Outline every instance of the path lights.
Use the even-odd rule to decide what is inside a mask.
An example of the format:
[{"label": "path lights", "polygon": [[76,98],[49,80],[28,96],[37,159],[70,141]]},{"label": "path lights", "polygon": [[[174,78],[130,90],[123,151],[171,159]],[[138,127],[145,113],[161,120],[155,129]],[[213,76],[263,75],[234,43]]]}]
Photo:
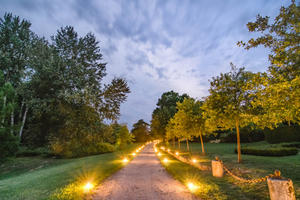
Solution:
[{"label": "path lights", "polygon": [[179,153],[178,152],[175,153],[178,157]]},{"label": "path lights", "polygon": [[166,163],[168,163],[170,161],[166,158],[164,158],[163,162]]},{"label": "path lights", "polygon": [[123,163],[127,163],[129,160],[126,158],[125,157],[122,161]]},{"label": "path lights", "polygon": [[165,150],[165,147],[162,146],[161,149],[164,150]]},{"label": "path lights", "polygon": [[197,189],[200,187],[191,182],[188,182],[187,185],[188,189],[193,192],[197,190]]},{"label": "path lights", "polygon": [[136,155],[135,151],[134,153],[132,153],[133,156],[137,156]]},{"label": "path lights", "polygon": [[194,158],[193,160],[192,158],[192,162],[195,163],[198,161]]},{"label": "path lights", "polygon": [[167,149],[168,152],[170,152],[170,149]]},{"label": "path lights", "polygon": [[92,183],[88,182],[83,186],[83,188],[84,192],[88,192],[95,187],[94,186]]},{"label": "path lights", "polygon": [[159,151],[157,155],[160,156],[161,156],[161,153]]},{"label": "path lights", "polygon": [[155,147],[154,151],[157,152],[157,149]]}]

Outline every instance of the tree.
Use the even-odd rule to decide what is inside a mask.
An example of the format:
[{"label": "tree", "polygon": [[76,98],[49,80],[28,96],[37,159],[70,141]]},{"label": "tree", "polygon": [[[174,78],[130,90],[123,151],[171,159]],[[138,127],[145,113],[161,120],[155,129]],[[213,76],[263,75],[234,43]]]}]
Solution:
[{"label": "tree", "polygon": [[[4,82],[11,84],[15,91],[16,98],[14,99],[16,106],[11,110],[10,117],[10,123],[12,128],[17,124],[21,123],[22,125],[20,127],[19,134],[21,136],[24,125],[26,118],[27,108],[23,109],[25,110],[22,114],[22,108],[27,106],[24,106],[24,97],[21,92],[24,82],[27,76],[27,72],[31,70],[28,63],[30,44],[32,33],[30,30],[31,25],[29,21],[23,20],[16,16],[14,16],[10,13],[6,13],[3,18],[0,18],[0,69],[4,75]],[[6,98],[4,95],[4,104],[6,104]],[[16,130],[11,129],[13,133]],[[20,110],[19,113],[16,111]]]},{"label": "tree", "polygon": [[253,101],[252,92],[251,90],[247,90],[247,84],[252,80],[253,74],[244,70],[244,68],[237,68],[231,63],[231,71],[225,74],[221,73],[220,76],[215,77],[214,76],[210,82],[210,88],[209,90],[210,94],[207,98],[205,102],[207,110],[208,115],[211,117],[210,122],[210,126],[222,128],[226,129],[235,127],[237,134],[237,140],[238,162],[241,162],[240,135],[239,128],[248,124],[251,119],[253,113],[251,102]]},{"label": "tree", "polygon": [[252,105],[262,109],[262,113],[257,117],[256,122],[263,127],[267,126],[272,128],[283,122],[294,123],[300,123],[299,119],[300,117],[300,104],[299,106],[300,99],[299,92],[300,84],[299,80],[300,72],[300,33],[299,35],[300,27],[299,21],[300,19],[300,6],[296,4],[294,0],[292,2],[288,7],[281,7],[279,15],[273,21],[269,21],[269,17],[264,17],[258,15],[255,22],[249,22],[247,25],[249,32],[258,32],[262,35],[257,38],[253,38],[246,42],[241,41],[237,44],[248,50],[261,45],[271,50],[269,57],[271,65],[268,70],[268,73],[262,76],[257,77],[257,82],[261,85],[256,85],[258,99]]},{"label": "tree", "polygon": [[113,129],[113,134],[115,135],[116,139],[116,145],[120,147],[121,148],[125,147],[128,144],[132,143],[134,141],[134,137],[133,134],[130,133],[127,127],[128,126],[124,124],[122,125],[118,124],[114,124],[112,125]]},{"label": "tree", "polygon": [[15,101],[15,97],[16,97],[14,88],[13,87],[9,82],[5,82],[4,76],[1,70],[0,72],[0,106],[1,104],[0,111],[0,124],[1,122],[0,129],[0,160],[2,160],[6,157],[15,155],[16,152],[18,148],[18,139],[19,138],[14,135],[12,130],[16,128],[17,127],[12,127],[10,123],[10,114],[15,107],[16,106]]},{"label": "tree", "polygon": [[176,105],[177,102],[181,102],[189,95],[185,94],[181,95],[173,91],[169,91],[162,94],[161,98],[159,98],[155,109],[152,114],[151,127],[151,131],[154,135],[158,135],[160,138],[164,139],[166,134],[166,127],[170,118],[172,118],[175,114],[177,112]]},{"label": "tree", "polygon": [[131,132],[134,136],[136,142],[146,142],[149,138],[150,140],[149,124],[143,121],[145,120],[141,119],[136,122],[138,123],[133,124],[133,130],[132,128]]}]

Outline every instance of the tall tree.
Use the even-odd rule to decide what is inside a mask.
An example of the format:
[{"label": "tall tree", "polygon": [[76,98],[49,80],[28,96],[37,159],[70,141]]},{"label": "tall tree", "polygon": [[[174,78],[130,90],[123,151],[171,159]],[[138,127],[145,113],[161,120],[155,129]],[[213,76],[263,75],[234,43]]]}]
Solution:
[{"label": "tall tree", "polygon": [[238,162],[241,162],[240,133],[239,130],[240,126],[244,126],[248,124],[249,120],[251,120],[252,108],[251,102],[253,101],[253,97],[251,97],[252,90],[247,90],[247,84],[252,80],[253,74],[244,70],[244,68],[237,68],[231,63],[231,71],[227,73],[221,73],[220,76],[213,77],[210,83],[209,95],[206,100],[206,106],[208,114],[213,120],[209,120],[212,127],[221,127],[226,129],[231,128],[235,128],[237,133],[237,140]]},{"label": "tall tree", "polygon": [[[262,126],[267,126],[271,127],[283,122],[294,123],[300,123],[300,103],[300,95],[299,97],[300,89],[300,41],[300,23],[300,6],[296,4],[294,0],[292,0],[290,5],[287,7],[281,7],[279,15],[275,19],[271,21],[268,16],[264,17],[258,15],[255,22],[249,22],[247,25],[249,32],[257,32],[261,35],[257,38],[253,38],[246,42],[241,41],[237,44],[248,50],[261,45],[271,50],[269,58],[271,64],[266,75],[260,76],[257,79],[260,85],[256,85],[258,99],[253,104],[255,107],[262,108],[263,112],[257,117],[261,120],[255,120]],[[272,122],[270,123],[265,123],[261,124],[261,122]]]},{"label": "tall tree", "polygon": [[169,119],[173,117],[177,111],[176,104],[177,102],[181,102],[189,95],[185,94],[181,95],[173,91],[169,91],[162,94],[161,98],[159,98],[155,109],[152,114],[151,129],[151,133],[152,131],[154,135],[159,135],[160,139],[164,139],[166,135],[166,127],[168,123]]},{"label": "tall tree", "polygon": [[134,124],[133,125],[133,130],[132,128],[131,132],[134,136],[136,142],[146,142],[149,138],[150,140],[150,137],[149,124],[143,121],[145,120],[141,119],[139,121]]},{"label": "tall tree", "polygon": [[[24,124],[26,117],[27,112],[26,111],[22,113],[22,109],[24,106],[25,98],[22,94],[21,90],[27,77],[27,73],[30,69],[28,62],[29,52],[32,32],[30,30],[31,23],[25,20],[21,20],[18,16],[14,16],[10,13],[6,13],[3,18],[0,18],[0,69],[4,75],[4,83],[10,83],[14,89],[16,93],[16,97],[15,101],[16,107],[11,110],[10,117],[10,123],[12,127],[16,124],[15,122]],[[18,133],[22,133],[22,125]],[[6,104],[6,98],[4,95],[4,104]],[[19,110],[18,107],[22,107]],[[20,116],[17,119],[16,116]],[[21,110],[18,112],[16,111]]]}]

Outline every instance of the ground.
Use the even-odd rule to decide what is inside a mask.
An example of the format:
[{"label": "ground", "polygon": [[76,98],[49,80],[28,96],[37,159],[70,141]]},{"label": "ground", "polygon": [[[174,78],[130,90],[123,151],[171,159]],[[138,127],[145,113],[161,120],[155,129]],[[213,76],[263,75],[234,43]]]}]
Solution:
[{"label": "ground", "polygon": [[152,144],[148,144],[142,152],[125,167],[109,178],[97,189],[94,195],[94,200],[98,200],[102,199],[109,200],[116,200],[120,199],[124,200],[128,199],[151,200],[149,199],[166,200],[180,200],[184,199],[187,200],[198,199],[182,184],[178,181],[174,180],[165,170],[161,165],[159,160],[156,156],[153,149]]}]

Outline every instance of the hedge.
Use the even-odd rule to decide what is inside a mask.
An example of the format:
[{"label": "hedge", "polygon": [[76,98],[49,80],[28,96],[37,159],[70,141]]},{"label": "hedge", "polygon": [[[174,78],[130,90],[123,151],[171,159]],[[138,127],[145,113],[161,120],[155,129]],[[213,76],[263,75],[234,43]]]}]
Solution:
[{"label": "hedge", "polygon": [[264,130],[265,140],[269,143],[274,143],[291,142],[295,142],[299,141],[300,143],[300,126],[295,124],[289,126],[285,124],[281,124],[280,126],[274,129],[266,129]]},{"label": "hedge", "polygon": [[[268,148],[264,149],[256,147],[242,147],[241,149],[241,153],[244,154],[260,156],[279,156],[277,157],[284,156],[295,155],[298,153],[298,149],[296,148],[281,147],[273,148]],[[237,151],[235,148],[235,153],[237,153]]]}]

